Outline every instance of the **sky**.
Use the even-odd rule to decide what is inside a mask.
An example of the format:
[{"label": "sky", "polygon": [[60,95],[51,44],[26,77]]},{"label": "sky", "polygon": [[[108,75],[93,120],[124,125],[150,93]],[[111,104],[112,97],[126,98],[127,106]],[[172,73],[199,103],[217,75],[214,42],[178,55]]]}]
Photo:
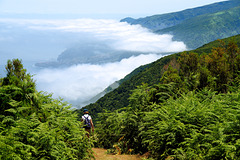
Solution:
[{"label": "sky", "polygon": [[154,14],[159,14],[173,12],[209,4],[216,2],[224,1],[222,0],[162,0],[117,0],[119,1],[113,0],[0,0],[0,13],[4,13],[33,14],[69,14],[96,15],[115,15],[119,14],[128,15],[133,17],[138,18],[133,16],[146,16]]}]

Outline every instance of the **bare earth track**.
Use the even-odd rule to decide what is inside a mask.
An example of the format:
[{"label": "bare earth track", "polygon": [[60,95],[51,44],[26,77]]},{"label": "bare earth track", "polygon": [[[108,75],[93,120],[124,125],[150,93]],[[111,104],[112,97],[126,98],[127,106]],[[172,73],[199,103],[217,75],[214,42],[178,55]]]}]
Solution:
[{"label": "bare earth track", "polygon": [[93,148],[92,151],[93,149],[95,159],[98,160],[143,160],[137,155],[113,155],[105,153],[107,152],[107,150],[99,148]]}]

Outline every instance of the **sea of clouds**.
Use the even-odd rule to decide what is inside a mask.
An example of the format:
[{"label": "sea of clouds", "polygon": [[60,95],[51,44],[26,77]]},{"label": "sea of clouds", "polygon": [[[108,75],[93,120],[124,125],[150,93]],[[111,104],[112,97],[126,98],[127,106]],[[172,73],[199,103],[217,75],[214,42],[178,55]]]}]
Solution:
[{"label": "sea of clouds", "polygon": [[[80,105],[102,91],[112,83],[122,78],[141,65],[153,62],[158,59],[164,54],[186,50],[186,45],[182,42],[172,41],[172,35],[157,35],[139,25],[130,25],[124,22],[120,22],[116,20],[102,19],[83,19],[61,20],[8,19],[0,19],[0,23],[5,25],[5,30],[0,30],[0,33],[4,33],[0,39],[0,43],[7,44],[17,44],[23,48],[24,52],[19,54],[13,53],[11,55],[11,49],[4,48],[1,52],[4,53],[8,53],[9,58],[18,58],[23,60],[36,57],[33,61],[42,60],[40,61],[51,59],[54,57],[57,59],[57,55],[72,45],[88,43],[91,42],[105,44],[115,50],[138,51],[144,53],[138,56],[133,56],[129,58],[121,60],[120,62],[108,63],[99,65],[97,64],[81,64],[63,68],[35,69],[33,74],[36,81],[38,90],[46,91],[53,94],[54,97],[61,97],[75,105]],[[28,53],[33,50],[32,46],[36,46],[37,52]],[[11,30],[14,30],[18,36],[12,34]],[[20,35],[21,30],[25,33]],[[28,47],[32,49],[27,50]]]},{"label": "sea of clouds", "polygon": [[54,93],[54,97],[61,97],[71,102],[76,105],[82,105],[91,98],[101,92],[111,84],[120,79],[121,79],[136,68],[140,66],[154,61],[161,57],[161,55],[153,54],[147,55],[141,55],[134,57],[134,56],[127,59],[124,59],[119,62],[111,63],[107,63],[102,65],[86,64],[81,64],[61,69],[44,69],[39,71],[34,77],[37,81],[38,87],[41,90],[47,91],[50,93]]}]

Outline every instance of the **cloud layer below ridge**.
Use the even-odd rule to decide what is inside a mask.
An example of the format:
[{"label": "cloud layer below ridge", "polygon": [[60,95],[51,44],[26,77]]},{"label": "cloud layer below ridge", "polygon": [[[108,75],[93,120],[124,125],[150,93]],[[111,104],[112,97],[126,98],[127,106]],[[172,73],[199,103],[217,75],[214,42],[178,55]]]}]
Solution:
[{"label": "cloud layer below ridge", "polygon": [[[88,100],[103,90],[117,80],[122,78],[141,65],[153,62],[161,57],[161,55],[171,52],[177,52],[186,50],[186,47],[183,42],[172,41],[172,35],[157,35],[144,28],[139,25],[130,25],[124,22],[120,22],[115,20],[97,19],[82,19],[60,20],[45,20],[23,19],[0,19],[0,23],[4,29],[0,30],[2,36],[0,40],[2,49],[2,51],[7,52],[9,57],[3,57],[10,60],[12,57],[26,60],[24,59],[38,57],[33,61],[51,59],[61,53],[56,52],[76,45],[94,43],[103,46],[105,45],[114,50],[121,50],[141,52],[145,53],[138,56],[134,56],[124,59],[119,62],[102,64],[103,65],[81,64],[65,68],[57,69],[38,69],[30,74],[35,74],[34,79],[36,79],[38,90],[41,90],[53,93],[54,97],[61,97],[68,101],[77,102],[81,103]],[[18,51],[23,51],[18,53],[20,54],[11,53],[13,48]],[[89,47],[89,50],[94,49],[94,47]],[[17,48],[19,46],[22,48]]]},{"label": "cloud layer below ridge", "polygon": [[124,59],[119,62],[109,63],[102,65],[81,64],[63,69],[44,69],[37,73],[33,78],[37,79],[38,89],[46,91],[50,93],[54,93],[54,97],[61,97],[71,102],[76,104],[76,102],[80,104],[83,103],[91,98],[101,92],[111,84],[125,76],[136,68],[142,65],[150,63],[160,58],[162,55],[150,54],[148,55],[140,55],[135,57],[131,57],[127,59]]}]

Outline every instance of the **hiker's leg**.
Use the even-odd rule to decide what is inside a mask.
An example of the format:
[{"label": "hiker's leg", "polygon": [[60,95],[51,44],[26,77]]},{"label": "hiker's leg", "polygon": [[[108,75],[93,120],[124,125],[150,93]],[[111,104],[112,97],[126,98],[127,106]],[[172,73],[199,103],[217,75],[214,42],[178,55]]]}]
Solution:
[{"label": "hiker's leg", "polygon": [[88,132],[86,134],[89,139],[91,129],[84,129]]}]

